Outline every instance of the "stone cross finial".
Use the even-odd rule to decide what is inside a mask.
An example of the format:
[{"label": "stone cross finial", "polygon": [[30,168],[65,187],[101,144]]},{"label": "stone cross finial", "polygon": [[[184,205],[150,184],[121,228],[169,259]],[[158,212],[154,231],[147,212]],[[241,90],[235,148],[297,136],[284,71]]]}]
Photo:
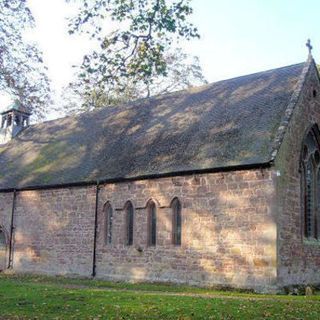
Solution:
[{"label": "stone cross finial", "polygon": [[308,38],[306,45],[309,51],[309,55],[311,55],[311,52],[313,48],[311,44],[310,38],[309,40]]}]

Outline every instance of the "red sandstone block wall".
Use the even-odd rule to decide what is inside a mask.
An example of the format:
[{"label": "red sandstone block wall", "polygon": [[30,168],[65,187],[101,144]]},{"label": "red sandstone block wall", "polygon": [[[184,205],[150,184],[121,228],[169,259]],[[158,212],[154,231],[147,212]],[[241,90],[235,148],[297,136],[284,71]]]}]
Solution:
[{"label": "red sandstone block wall", "polygon": [[[165,281],[206,285],[226,285],[237,287],[264,289],[275,286],[276,278],[276,227],[272,204],[274,197],[274,174],[272,170],[264,169],[222,173],[218,173],[111,184],[101,186],[98,206],[97,277],[120,280]],[[92,269],[95,203],[95,186],[60,189],[29,191],[21,191],[17,193],[14,223],[14,244],[13,267],[15,271],[54,274],[73,274],[90,276]],[[172,246],[172,215],[170,204],[173,197],[178,197],[182,204],[182,246]],[[153,199],[157,205],[157,247],[147,247],[147,212],[146,205],[149,199]],[[127,200],[131,200],[134,207],[134,241],[132,247],[126,246],[126,230],[124,206]],[[111,245],[105,244],[105,219],[103,207],[108,200],[114,208],[113,229],[113,241]],[[2,194],[0,217],[8,226],[8,216],[11,212],[12,194]]]},{"label": "red sandstone block wall", "polygon": [[[320,125],[320,88],[318,78],[314,72],[309,75],[305,84],[303,93],[297,106],[296,106],[283,142],[276,159],[276,168],[280,174],[276,181],[277,206],[275,207],[278,212],[278,273],[279,285],[320,283],[320,241],[309,241],[304,239],[303,230],[303,204],[301,194],[301,176],[299,170],[301,151],[303,140],[306,133],[311,126],[316,123]],[[314,97],[314,89],[318,94]]]},{"label": "red sandstone block wall", "polygon": [[15,229],[14,234],[14,245],[13,266],[15,271],[22,272],[29,272],[55,274],[73,274],[90,276],[92,268],[92,257],[95,203],[95,187],[88,187],[86,188],[79,188],[57,189],[37,191],[22,191],[17,193],[16,207],[15,211],[14,222]]},{"label": "red sandstone block wall", "polygon": [[[99,195],[97,254],[97,276],[120,280],[138,280],[165,281],[206,285],[220,284],[239,287],[266,288],[275,284],[276,278],[276,227],[271,204],[274,196],[273,175],[271,170],[252,170],[224,173],[218,173],[140,181],[105,185],[101,189]],[[182,204],[182,245],[177,247],[172,244],[172,214],[170,203],[174,197],[178,197]],[[147,201],[152,198],[157,205],[157,247],[149,247],[147,243]],[[126,230],[124,205],[127,200],[132,201],[134,208],[134,246],[126,246]],[[105,214],[102,207],[108,200],[113,207],[113,241],[111,245],[105,242]]]}]

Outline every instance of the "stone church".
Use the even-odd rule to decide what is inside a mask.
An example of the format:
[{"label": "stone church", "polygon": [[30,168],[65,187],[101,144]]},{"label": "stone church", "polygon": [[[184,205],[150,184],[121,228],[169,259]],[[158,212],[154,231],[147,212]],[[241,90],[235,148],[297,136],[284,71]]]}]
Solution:
[{"label": "stone church", "polygon": [[311,53],[306,62],[214,83],[202,87],[137,101],[118,107],[111,107],[29,126],[30,113],[19,105],[14,105],[2,115],[0,138],[0,270],[20,273],[28,273],[94,277],[120,281],[148,281],[182,283],[206,286],[220,285],[264,291],[277,289],[292,284],[309,284],[320,283],[320,150],[320,90],[319,75]]}]

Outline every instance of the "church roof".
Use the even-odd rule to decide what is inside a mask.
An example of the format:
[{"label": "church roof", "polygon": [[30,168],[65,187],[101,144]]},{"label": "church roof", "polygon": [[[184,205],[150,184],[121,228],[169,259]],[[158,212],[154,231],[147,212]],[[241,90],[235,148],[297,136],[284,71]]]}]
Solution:
[{"label": "church roof", "polygon": [[293,104],[299,94],[306,71],[310,67],[310,63],[302,63],[218,82],[201,87],[146,99],[142,99],[119,107],[108,107],[78,115],[30,126],[14,139],[0,148],[0,189],[93,182],[97,180],[114,181],[125,179],[188,173],[242,167],[270,163],[273,159],[277,145],[281,139],[281,129],[288,119],[288,107]]}]

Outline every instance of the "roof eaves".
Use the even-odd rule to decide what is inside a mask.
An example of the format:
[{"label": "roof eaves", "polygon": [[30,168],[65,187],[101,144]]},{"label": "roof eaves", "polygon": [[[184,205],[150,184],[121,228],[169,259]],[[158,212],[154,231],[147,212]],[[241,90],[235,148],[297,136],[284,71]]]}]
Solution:
[{"label": "roof eaves", "polygon": [[271,153],[270,162],[274,162],[287,130],[290,120],[296,105],[299,101],[300,96],[305,82],[306,81],[306,77],[312,65],[315,63],[312,56],[309,54],[307,61],[306,61],[298,81],[295,89],[292,94],[289,102],[286,109],[283,117],[281,121],[275,137]]},{"label": "roof eaves", "polygon": [[120,183],[141,180],[165,178],[171,177],[193,175],[211,173],[217,173],[237,171],[248,170],[260,170],[269,168],[273,166],[273,161],[267,161],[269,162],[264,162],[248,164],[243,164],[230,166],[191,170],[170,172],[165,173],[144,175],[128,177],[123,177],[107,179],[103,179],[87,181],[82,181],[66,183],[56,184],[30,185],[28,186],[5,188],[0,189],[0,193],[4,193],[16,191],[38,190],[49,189],[55,189],[75,187],[82,187],[96,185],[97,183],[101,184],[105,184]]}]

